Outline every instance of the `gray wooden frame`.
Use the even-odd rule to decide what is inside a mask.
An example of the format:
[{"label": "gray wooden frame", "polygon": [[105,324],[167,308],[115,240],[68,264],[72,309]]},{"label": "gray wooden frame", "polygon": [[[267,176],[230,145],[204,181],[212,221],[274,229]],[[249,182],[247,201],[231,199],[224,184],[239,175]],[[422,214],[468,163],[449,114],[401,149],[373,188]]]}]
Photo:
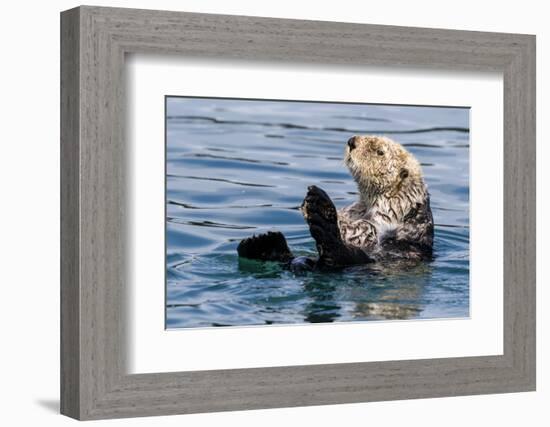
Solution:
[{"label": "gray wooden frame", "polygon": [[[527,391],[535,390],[535,36],[507,34],[202,14],[93,7],[85,6],[63,12],[61,16],[61,404],[61,413],[79,419],[92,419],[299,406],[475,394]],[[125,368],[125,286],[126,270],[124,94],[124,64],[126,52],[175,54],[190,57],[253,59],[352,66],[370,65],[411,66],[456,70],[487,70],[503,72],[504,80],[504,355],[492,356],[225,370],[127,375]]]}]

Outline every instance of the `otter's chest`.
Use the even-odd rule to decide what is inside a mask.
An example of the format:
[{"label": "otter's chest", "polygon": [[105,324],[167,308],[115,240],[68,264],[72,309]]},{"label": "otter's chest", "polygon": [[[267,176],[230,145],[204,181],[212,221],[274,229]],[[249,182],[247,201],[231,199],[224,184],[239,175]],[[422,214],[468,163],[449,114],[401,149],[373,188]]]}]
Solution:
[{"label": "otter's chest", "polygon": [[369,209],[360,204],[355,204],[344,208],[338,212],[338,223],[342,239],[346,242],[355,246],[362,247],[371,247],[377,244],[382,236],[389,231],[395,228],[395,225],[385,220],[383,216],[377,215],[376,209]]}]

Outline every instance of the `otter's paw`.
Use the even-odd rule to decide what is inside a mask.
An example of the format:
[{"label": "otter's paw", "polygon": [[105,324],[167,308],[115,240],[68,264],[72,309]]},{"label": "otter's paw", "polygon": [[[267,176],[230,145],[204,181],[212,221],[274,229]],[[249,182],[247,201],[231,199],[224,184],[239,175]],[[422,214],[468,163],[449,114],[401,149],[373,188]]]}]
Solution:
[{"label": "otter's paw", "polygon": [[318,216],[323,221],[327,223],[332,223],[337,225],[337,211],[332,201],[325,191],[316,186],[313,185],[308,187],[308,191],[304,200],[301,206],[301,209],[305,219],[309,222],[308,217]]},{"label": "otter's paw", "polygon": [[264,234],[256,235],[242,240],[237,247],[237,252],[240,257],[265,261],[272,261],[287,262],[293,258],[293,254],[288,247],[286,240],[283,234],[279,232],[271,232],[271,231]]},{"label": "otter's paw", "polygon": [[330,265],[342,264],[342,255],[347,251],[341,238],[337,218],[337,211],[330,197],[321,189],[315,186],[310,186],[301,207],[305,219],[309,226],[310,232],[316,243],[317,248],[320,260],[323,264]]}]

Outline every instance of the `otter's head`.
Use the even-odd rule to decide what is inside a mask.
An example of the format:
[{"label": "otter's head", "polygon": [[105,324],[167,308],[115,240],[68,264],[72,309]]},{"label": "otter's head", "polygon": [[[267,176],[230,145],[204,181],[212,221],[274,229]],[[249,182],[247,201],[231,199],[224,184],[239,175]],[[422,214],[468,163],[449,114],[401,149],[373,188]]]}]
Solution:
[{"label": "otter's head", "polygon": [[353,136],[348,140],[345,155],[345,162],[358,185],[361,198],[364,202],[371,204],[378,198],[391,199],[404,197],[405,193],[415,198],[424,196],[425,188],[422,176],[422,171],[420,165],[413,155],[406,151],[404,147],[388,138],[377,136]]}]

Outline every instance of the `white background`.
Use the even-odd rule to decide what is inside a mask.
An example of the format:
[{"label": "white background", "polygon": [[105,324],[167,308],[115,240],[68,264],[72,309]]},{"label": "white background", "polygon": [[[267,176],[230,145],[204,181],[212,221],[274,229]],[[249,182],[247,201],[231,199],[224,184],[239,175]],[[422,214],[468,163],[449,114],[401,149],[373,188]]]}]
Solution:
[{"label": "white background", "polygon": [[[131,193],[128,220],[131,224],[130,265],[130,372],[137,373],[357,362],[502,354],[502,189],[503,183],[502,146],[502,76],[498,73],[482,73],[415,70],[395,70],[379,67],[367,67],[352,71],[340,68],[292,66],[269,63],[177,59],[147,55],[134,55],[127,59],[128,93],[128,140],[132,169],[130,181]],[[201,328],[164,331],[165,297],[162,285],[165,271],[164,246],[164,94],[253,98],[317,100],[421,105],[470,105],[471,187],[470,240],[470,318],[380,322],[339,322],[334,324],[219,328]],[[223,348],[223,353],[204,349]]]},{"label": "white background", "polygon": [[[1,361],[3,368],[0,391],[2,404],[0,415],[3,425],[35,425],[48,426],[67,425],[73,421],[58,415],[59,299],[59,11],[79,4],[71,1],[31,2],[5,2],[2,11],[1,41],[3,49],[0,85],[2,139],[0,159],[1,206],[0,213],[0,271],[3,294],[1,311],[2,339]],[[485,2],[465,0],[458,2],[423,1],[363,2],[344,0],[336,2],[302,1],[212,0],[158,1],[96,1],[100,5],[104,5],[250,15],[478,30],[532,33],[537,34],[538,110],[538,219],[548,217],[548,193],[544,184],[550,178],[548,149],[549,128],[543,119],[549,117],[548,77],[550,73],[550,30],[543,2],[532,0],[517,2]],[[484,424],[503,426],[546,426],[549,420],[550,376],[547,363],[550,340],[548,329],[548,273],[541,267],[548,258],[548,224],[538,221],[538,392],[525,393],[284,409],[110,421],[104,424],[126,426],[169,425],[206,426],[258,426],[302,425],[331,426],[348,423],[421,426],[466,426]]]}]

